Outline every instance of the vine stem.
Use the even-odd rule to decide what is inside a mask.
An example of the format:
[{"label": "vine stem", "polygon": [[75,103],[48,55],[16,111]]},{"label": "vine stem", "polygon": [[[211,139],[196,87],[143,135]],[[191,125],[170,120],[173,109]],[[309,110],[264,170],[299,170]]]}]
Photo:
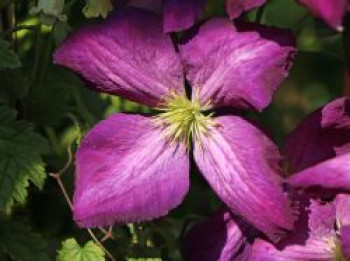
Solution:
[{"label": "vine stem", "polygon": [[[55,173],[49,173],[49,177],[50,176],[55,179],[65,199],[71,210],[73,210],[72,202],[62,181],[61,176],[67,171],[73,160],[73,154],[71,148],[72,143],[74,139],[72,139],[68,144],[67,149],[68,157],[67,161],[63,167],[62,169]],[[107,230],[103,228],[99,228],[99,229],[104,235],[104,237],[100,240],[102,241],[99,240],[91,229],[87,229],[87,231],[91,237],[95,242],[105,253],[112,261],[116,261],[116,260],[110,252],[105,248],[101,242],[103,242],[109,239],[113,239],[113,226],[110,226],[108,230]]]},{"label": "vine stem", "polygon": [[255,20],[255,22],[261,24],[265,10],[266,6],[266,4],[262,6],[258,9]]}]

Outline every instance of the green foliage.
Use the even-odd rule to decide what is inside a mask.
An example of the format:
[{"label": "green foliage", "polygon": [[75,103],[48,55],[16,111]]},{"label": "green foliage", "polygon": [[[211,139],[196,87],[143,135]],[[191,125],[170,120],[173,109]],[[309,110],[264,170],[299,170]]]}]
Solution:
[{"label": "green foliage", "polygon": [[15,260],[28,261],[47,261],[51,260],[48,255],[47,247],[46,243],[40,235],[33,232],[25,225],[17,222],[6,221],[4,222],[0,222],[0,256],[7,254]]},{"label": "green foliage", "polygon": [[62,243],[62,248],[58,252],[57,261],[73,261],[71,260],[78,261],[104,261],[105,259],[105,254],[103,250],[97,245],[92,241],[87,242],[84,246],[85,247],[82,247],[77,243],[75,239],[68,239]]},{"label": "green foliage", "polygon": [[21,67],[21,64],[16,54],[11,50],[10,49],[10,43],[7,43],[9,42],[2,40],[0,37],[0,70],[3,69],[11,69]]},{"label": "green foliage", "polygon": [[0,0],[0,9],[8,5],[13,1],[11,0]]},{"label": "green foliage", "polygon": [[86,5],[83,9],[83,12],[86,17],[89,18],[101,16],[105,18],[106,16],[107,18],[108,13],[112,11],[113,9],[112,1],[110,0],[86,0],[87,4]]},{"label": "green foliage", "polygon": [[28,193],[27,190],[30,181],[37,187],[41,189],[44,183],[46,177],[45,170],[45,166],[41,155],[47,151],[48,147],[46,140],[40,135],[33,130],[33,125],[25,121],[17,121],[15,118],[15,112],[4,107],[0,107],[0,123],[1,121],[0,130],[0,210],[8,212],[15,202],[24,203]]}]

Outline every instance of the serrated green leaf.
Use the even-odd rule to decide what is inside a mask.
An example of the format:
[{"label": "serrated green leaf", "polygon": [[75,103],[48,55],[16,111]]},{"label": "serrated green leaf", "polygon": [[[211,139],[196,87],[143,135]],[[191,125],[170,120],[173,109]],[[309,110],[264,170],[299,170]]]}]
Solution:
[{"label": "serrated green leaf", "polygon": [[21,67],[21,64],[16,54],[11,50],[10,49],[10,44],[0,38],[0,69],[12,69],[16,68]]},{"label": "serrated green leaf", "polygon": [[90,260],[97,261],[105,261],[105,254],[103,250],[97,245],[92,241],[87,242],[84,247],[82,247],[77,243],[75,239],[71,238],[73,239],[68,239],[62,243],[62,249],[58,251],[57,261],[92,261]]},{"label": "serrated green leaf", "polygon": [[50,259],[47,252],[47,247],[46,243],[40,235],[33,232],[27,227],[23,224],[15,222],[0,222],[0,245],[2,250],[0,252],[4,252],[10,256],[15,260],[28,261],[49,261]]},{"label": "serrated green leaf", "polygon": [[42,136],[35,132],[34,132],[32,124],[24,121],[17,121],[13,118],[15,114],[11,110],[7,112],[2,107],[2,111],[0,114],[0,120],[2,119],[0,127],[0,210],[8,212],[15,202],[24,203],[27,196],[27,188],[31,181],[37,188],[41,189],[44,183],[46,176],[44,165],[41,155],[47,151],[48,146],[46,141]]}]

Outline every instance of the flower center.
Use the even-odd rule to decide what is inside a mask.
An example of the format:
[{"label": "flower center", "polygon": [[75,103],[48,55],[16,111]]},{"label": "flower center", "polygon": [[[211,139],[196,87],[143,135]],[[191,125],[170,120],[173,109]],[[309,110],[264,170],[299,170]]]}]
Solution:
[{"label": "flower center", "polygon": [[207,135],[211,127],[215,126],[215,125],[211,118],[212,114],[205,116],[202,112],[209,109],[209,103],[202,106],[197,98],[190,101],[186,96],[172,93],[165,98],[163,104],[158,110],[163,112],[155,118],[156,123],[165,127],[165,134],[172,142],[179,141],[184,141],[187,147],[189,147],[191,143],[191,137],[192,137],[200,142],[200,135]]}]

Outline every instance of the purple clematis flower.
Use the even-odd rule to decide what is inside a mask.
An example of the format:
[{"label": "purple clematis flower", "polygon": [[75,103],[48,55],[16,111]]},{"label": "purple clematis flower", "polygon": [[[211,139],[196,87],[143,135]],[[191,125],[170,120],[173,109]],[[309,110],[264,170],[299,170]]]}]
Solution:
[{"label": "purple clematis flower", "polygon": [[343,30],[342,23],[343,23],[343,19],[349,7],[349,0],[297,0],[301,4],[305,6],[316,16],[324,20],[328,25],[336,30],[341,31]]},{"label": "purple clematis flower", "polygon": [[[280,157],[277,147],[257,128],[237,115],[216,117],[206,111],[224,107],[264,109],[270,102],[274,91],[286,76],[291,63],[290,56],[296,51],[294,46],[281,45],[274,41],[263,38],[256,32],[238,32],[233,24],[227,19],[213,19],[204,24],[193,36],[177,46],[177,52],[169,36],[163,34],[160,18],[142,9],[128,9],[111,17],[101,24],[84,28],[68,39],[57,51],[54,58],[56,63],[70,68],[92,83],[95,90],[120,96],[145,105],[157,108],[161,113],[154,117],[117,113],[98,124],[88,133],[76,154],[76,178],[73,205],[74,218],[80,226],[87,227],[107,225],[117,222],[133,222],[149,220],[166,214],[181,203],[189,188],[189,157],[191,143],[193,147],[194,158],[202,174],[221,199],[235,212],[273,239],[293,228],[293,217],[288,200],[280,185],[279,168]],[[192,87],[192,98],[187,98],[184,87],[185,77]]]},{"label": "purple clematis flower", "polygon": [[277,247],[266,241],[260,240],[255,241],[253,245],[251,254],[250,261],[282,261],[286,260],[291,261],[345,261],[350,259],[350,204],[350,195],[339,194],[333,202],[327,203],[323,203],[312,199],[306,214],[302,215],[301,219],[294,234],[284,240],[283,244]]}]

